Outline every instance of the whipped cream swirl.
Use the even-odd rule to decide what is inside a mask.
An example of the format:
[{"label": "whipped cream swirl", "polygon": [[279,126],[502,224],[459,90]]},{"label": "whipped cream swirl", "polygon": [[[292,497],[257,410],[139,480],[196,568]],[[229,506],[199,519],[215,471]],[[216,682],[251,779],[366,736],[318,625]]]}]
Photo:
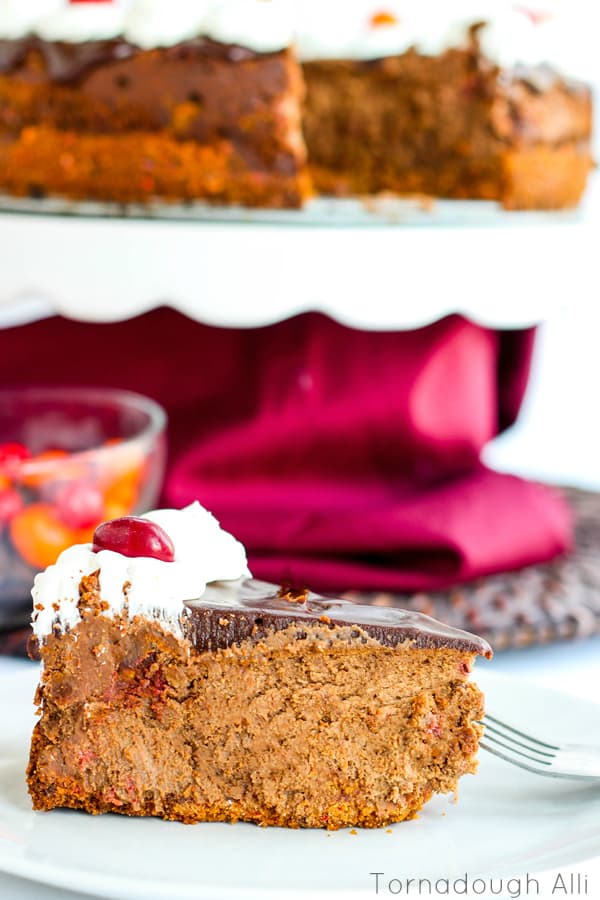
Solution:
[{"label": "whipped cream swirl", "polygon": [[181,620],[185,601],[201,598],[209,583],[236,580],[249,575],[245,547],[230,534],[222,530],[216,518],[197,502],[181,510],[156,510],[143,516],[158,525],[171,537],[175,552],[174,563],[145,557],[131,558],[109,550],[94,552],[91,544],[76,545],[64,551],[55,563],[36,576],[32,593],[34,607],[32,625],[34,634],[41,641],[57,626],[62,630],[74,628],[81,618],[78,606],[80,581],[86,576],[99,571],[100,597],[107,605],[106,615],[112,617],[127,613],[130,619],[139,616],[157,619],[176,634],[181,634]]},{"label": "whipped cream swirl", "polygon": [[113,0],[109,2],[70,3],[66,0],[0,0],[0,39],[15,39],[34,33],[49,41],[81,42],[123,37],[143,49],[171,46],[201,35],[225,44],[238,44],[256,52],[274,52],[294,44],[302,60],[331,59],[371,59],[401,54],[412,48],[425,55],[437,55],[450,48],[466,46],[472,24],[483,23],[479,35],[483,53],[494,63],[504,68],[548,64],[566,75],[592,79],[597,78],[596,43],[593,22],[598,13],[590,10],[589,0],[435,0]]},{"label": "whipped cream swirl", "polygon": [[76,43],[99,40],[109,40],[119,37],[123,32],[126,21],[128,6],[127,0],[113,0],[113,2],[70,4],[60,3],[52,12],[38,20],[33,29],[38,36],[47,41],[60,41]]},{"label": "whipped cream swirl", "polygon": [[34,29],[39,22],[47,15],[61,8],[64,4],[59,0],[0,0],[0,39],[16,40],[25,36]]},{"label": "whipped cream swirl", "polygon": [[592,66],[597,67],[591,41],[582,25],[590,15],[582,0],[453,0],[443,3],[438,0],[327,0],[296,0],[296,43],[300,57],[305,60],[330,59],[371,59],[405,53],[412,48],[424,55],[438,55],[448,49],[467,46],[471,26],[482,23],[479,33],[482,52],[491,62],[508,69],[521,65],[526,66],[551,65],[568,75],[591,77]]},{"label": "whipped cream swirl", "polygon": [[[77,43],[94,40],[108,40],[121,36],[142,49],[171,46],[203,35],[224,44],[239,44],[257,52],[279,51],[291,45],[294,37],[293,0],[118,0],[72,4],[65,0],[0,0],[0,37],[22,37],[31,31],[46,40]],[[40,7],[30,16],[23,16],[19,6],[30,4]]]},{"label": "whipped cream swirl", "polygon": [[211,0],[170,0],[166,2],[158,0],[131,0],[130,7],[124,26],[124,35],[127,40],[144,49],[165,46],[172,46],[182,41],[192,39],[205,31],[203,25],[211,5]]}]

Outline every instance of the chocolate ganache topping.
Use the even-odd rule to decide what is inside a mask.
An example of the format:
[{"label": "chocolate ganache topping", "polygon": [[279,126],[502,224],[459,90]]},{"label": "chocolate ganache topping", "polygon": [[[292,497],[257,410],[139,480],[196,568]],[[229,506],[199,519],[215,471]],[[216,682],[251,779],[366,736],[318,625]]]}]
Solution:
[{"label": "chocolate ganache topping", "polygon": [[189,614],[186,629],[195,648],[200,651],[222,649],[249,639],[258,641],[270,632],[282,630],[292,625],[320,625],[324,627],[357,627],[383,645],[392,648],[408,640],[417,648],[430,649],[455,649],[492,658],[491,646],[482,638],[446,625],[422,614],[407,610],[356,604],[342,599],[324,597],[308,591],[289,591],[248,577],[236,581],[209,584],[201,599],[186,603]]},{"label": "chocolate ganache topping", "polygon": [[31,53],[37,53],[42,57],[47,73],[51,80],[60,83],[76,83],[81,80],[90,72],[99,66],[129,58],[136,53],[136,48],[123,39],[102,40],[77,43],[59,42],[47,42],[32,35],[16,40],[0,40],[0,73],[7,73],[17,70],[24,64]]},{"label": "chocolate ganache topping", "polygon": [[0,74],[7,74],[17,69],[24,63],[28,53],[32,46],[33,38],[23,38],[14,40],[0,39]]},{"label": "chocolate ganache topping", "polygon": [[[18,70],[26,63],[30,54],[39,54],[43,61],[48,77],[56,83],[76,85],[97,68],[131,58],[145,51],[122,38],[74,43],[62,41],[45,41],[33,35],[14,40],[0,40],[0,74],[5,74]],[[200,54],[228,60],[232,63],[238,63],[255,57],[270,55],[235,45],[224,45],[203,36],[184,41],[172,47],[162,48],[163,55],[170,58],[183,58]]]}]

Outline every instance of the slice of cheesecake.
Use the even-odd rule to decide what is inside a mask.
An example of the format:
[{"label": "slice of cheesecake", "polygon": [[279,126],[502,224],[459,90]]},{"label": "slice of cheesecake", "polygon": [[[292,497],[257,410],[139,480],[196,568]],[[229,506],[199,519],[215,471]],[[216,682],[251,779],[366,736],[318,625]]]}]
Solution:
[{"label": "slice of cheesecake", "polygon": [[[411,818],[435,792],[453,792],[461,775],[474,772],[484,697],[469,678],[476,655],[492,656],[483,640],[414,613],[358,605],[305,592],[285,591],[247,577],[244,550],[197,504],[185,510],[151,513],[148,519],[109,524],[94,546],[73,548],[37,579],[34,591],[36,645],[44,664],[37,700],[41,715],[33,735],[28,781],[35,809],[70,807],[94,813],[111,812],[192,822],[237,820],[291,827],[379,826]],[[158,552],[158,558],[125,555]]]}]

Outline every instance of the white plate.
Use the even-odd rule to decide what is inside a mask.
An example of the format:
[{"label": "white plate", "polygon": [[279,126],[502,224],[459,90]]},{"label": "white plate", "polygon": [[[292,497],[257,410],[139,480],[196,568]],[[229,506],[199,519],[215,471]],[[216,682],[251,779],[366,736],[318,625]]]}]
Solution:
[{"label": "white plate", "polygon": [[[0,286],[0,324],[57,312],[84,321],[117,321],[166,304],[199,321],[221,327],[258,327],[307,311],[317,310],[349,326],[369,330],[394,330],[420,327],[456,311],[490,327],[519,328],[547,320],[563,309],[597,302],[596,244],[600,217],[600,179],[595,179],[580,211],[561,213],[506,213],[487,203],[437,202],[429,212],[412,201],[377,200],[368,207],[359,201],[315,201],[306,211],[253,211],[169,208],[145,217],[107,215],[97,204],[78,204],[77,215],[59,215],[65,204],[48,201],[13,201],[20,212],[0,212],[1,281]],[[14,308],[24,301],[36,301],[21,313]]]},{"label": "white plate", "polygon": [[[479,775],[463,779],[458,805],[441,796],[428,804],[418,819],[386,829],[333,832],[263,828],[242,824],[203,824],[192,826],[115,816],[94,817],[67,811],[32,813],[23,780],[32,718],[29,708],[37,672],[32,673],[0,682],[0,870],[44,883],[113,898],[159,900],[281,900],[322,895],[347,900],[360,896],[375,897],[373,872],[385,873],[382,879],[478,877],[487,878],[539,872],[590,860],[600,854],[600,790],[587,784],[546,779],[527,774],[483,753]],[[477,678],[487,694],[488,710],[542,736],[577,739],[600,744],[600,707],[529,684],[481,672]]]}]

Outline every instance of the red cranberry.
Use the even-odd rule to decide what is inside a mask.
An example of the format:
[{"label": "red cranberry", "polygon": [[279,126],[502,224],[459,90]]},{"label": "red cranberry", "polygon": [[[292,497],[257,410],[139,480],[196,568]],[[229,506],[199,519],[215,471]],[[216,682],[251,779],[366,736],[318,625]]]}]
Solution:
[{"label": "red cranberry", "polygon": [[94,534],[93,549],[96,553],[101,550],[111,550],[128,557],[148,557],[167,562],[173,562],[175,557],[173,544],[170,538],[162,528],[149,520],[132,516],[116,519],[99,525]]},{"label": "red cranberry", "polygon": [[7,523],[22,509],[24,504],[21,496],[15,489],[9,488],[0,492],[0,525]]},{"label": "red cranberry", "polygon": [[102,494],[95,485],[84,482],[74,482],[63,486],[57,491],[54,499],[59,517],[69,527],[75,529],[82,529],[90,527],[101,521],[105,514]]},{"label": "red cranberry", "polygon": [[27,459],[31,458],[31,454],[28,448],[23,444],[15,442],[0,444],[0,468],[5,469],[14,469],[18,464]]},{"label": "red cranberry", "polygon": [[443,734],[439,720],[438,715],[432,714],[428,725],[425,730],[425,734],[441,739]]}]

